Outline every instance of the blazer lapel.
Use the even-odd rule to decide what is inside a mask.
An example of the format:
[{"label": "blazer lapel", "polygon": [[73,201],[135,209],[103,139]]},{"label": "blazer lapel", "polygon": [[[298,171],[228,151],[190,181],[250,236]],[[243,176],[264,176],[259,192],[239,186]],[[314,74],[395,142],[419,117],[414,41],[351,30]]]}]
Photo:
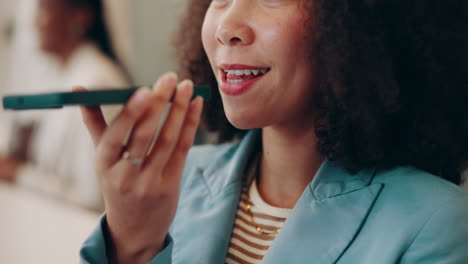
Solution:
[{"label": "blazer lapel", "polygon": [[[331,162],[325,161],[297,203],[263,260],[263,264],[308,263],[328,264],[336,263],[357,235],[382,188],[380,184],[370,184],[374,174],[373,170],[362,171],[356,175],[351,175]],[[173,263],[183,263],[190,258],[190,263],[224,263],[228,249],[246,167],[257,149],[260,135],[259,131],[252,131],[247,134],[238,147],[234,147],[215,160],[206,168],[197,168],[192,170],[191,174],[179,201],[179,207],[170,232],[174,238]]]},{"label": "blazer lapel", "polygon": [[374,174],[373,170],[362,171],[356,175],[351,175],[326,160],[317,173],[312,182],[307,188],[290,214],[281,231],[278,235],[262,261],[263,264],[290,263],[312,263],[325,264],[336,263],[358,234],[382,188],[382,184],[375,184],[369,185]]},{"label": "blazer lapel", "polygon": [[[252,155],[254,154],[258,144],[259,131],[252,131],[247,134],[238,147],[234,147],[226,152],[223,156],[213,161],[209,167],[196,169],[186,178],[193,179],[188,190],[182,194],[179,202],[178,213],[173,222],[173,227],[170,232],[175,239],[173,251],[173,263],[179,263],[179,260],[191,260],[191,263],[224,263],[229,245],[231,234],[235,219],[243,181],[244,172]],[[190,216],[189,221],[185,216]]]}]

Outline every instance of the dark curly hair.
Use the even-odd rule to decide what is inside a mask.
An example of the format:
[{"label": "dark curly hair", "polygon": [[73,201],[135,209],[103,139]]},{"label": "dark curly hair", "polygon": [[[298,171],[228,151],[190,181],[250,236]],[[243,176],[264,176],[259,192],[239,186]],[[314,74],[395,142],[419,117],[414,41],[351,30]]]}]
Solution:
[{"label": "dark curly hair", "polygon": [[[310,119],[315,124],[318,141],[318,151],[329,159],[338,161],[352,173],[367,167],[389,168],[401,165],[415,166],[457,184],[461,183],[461,172],[468,158],[468,73],[468,0],[312,0],[303,0],[304,8],[308,9],[314,25],[306,25],[315,42],[316,51],[311,59],[318,67],[319,85],[315,86],[317,96],[312,103],[317,107],[317,116]],[[211,0],[191,0],[175,41],[181,76],[212,87],[213,99],[205,108],[204,123],[207,129],[219,132],[219,140],[224,141],[241,136],[246,132],[234,128],[226,119],[216,81],[207,57],[203,49],[200,34],[205,13],[210,4]]]}]

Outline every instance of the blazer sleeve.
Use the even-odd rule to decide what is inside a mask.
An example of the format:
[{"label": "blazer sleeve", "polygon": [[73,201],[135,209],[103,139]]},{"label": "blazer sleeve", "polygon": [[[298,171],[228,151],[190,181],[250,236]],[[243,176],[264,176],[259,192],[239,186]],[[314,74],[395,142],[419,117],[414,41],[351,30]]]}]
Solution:
[{"label": "blazer sleeve", "polygon": [[[100,220],[98,225],[88,239],[84,242],[80,251],[80,264],[105,264],[109,263],[107,255],[107,251],[106,242],[109,238],[107,230],[107,224],[105,215],[100,219]],[[163,250],[156,255],[148,264],[172,264],[172,250],[174,242],[173,242],[172,238],[169,233],[166,238]]]},{"label": "blazer sleeve", "polygon": [[443,204],[441,208],[437,209],[424,225],[415,239],[402,258],[400,263],[405,264],[430,264],[434,263],[443,264],[455,264],[468,263],[468,194],[466,194],[454,200],[452,199]]}]

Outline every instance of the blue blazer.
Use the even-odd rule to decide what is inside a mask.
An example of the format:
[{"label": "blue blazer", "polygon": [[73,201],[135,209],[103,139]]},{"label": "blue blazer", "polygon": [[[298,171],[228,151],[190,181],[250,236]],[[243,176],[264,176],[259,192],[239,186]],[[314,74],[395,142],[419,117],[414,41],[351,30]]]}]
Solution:
[{"label": "blue blazer", "polygon": [[[468,193],[455,185],[438,177],[412,167],[401,167],[386,171],[366,168],[353,176],[330,161],[325,161],[303,193],[262,261],[265,264],[308,263],[328,264],[335,263],[359,264],[413,263],[424,264],[468,264]],[[244,171],[259,141],[259,131],[252,131],[238,144],[196,147],[191,150],[184,171],[177,213],[171,226],[165,247],[150,263],[224,263],[226,257],[242,186]],[[97,228],[84,244],[81,250],[81,263],[107,263],[105,243],[106,223],[104,216]]]}]

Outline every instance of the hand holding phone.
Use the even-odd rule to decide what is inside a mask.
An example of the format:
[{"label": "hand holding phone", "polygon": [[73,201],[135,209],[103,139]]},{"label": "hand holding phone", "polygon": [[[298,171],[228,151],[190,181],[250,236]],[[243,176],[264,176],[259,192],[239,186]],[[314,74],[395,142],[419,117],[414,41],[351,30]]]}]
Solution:
[{"label": "hand holding phone", "polygon": [[[61,108],[65,106],[80,105],[89,106],[93,106],[113,104],[125,104],[138,88],[133,86],[132,88],[122,89],[91,90],[87,91],[73,92],[51,93],[20,95],[8,95],[3,97],[3,108],[13,110],[47,109]],[[194,91],[193,98],[200,95],[207,102],[210,98],[210,89],[206,86],[194,86]]]},{"label": "hand holding phone", "polygon": [[[193,100],[193,83],[185,81],[178,84],[176,74],[166,74],[154,85],[153,89],[140,89],[130,99],[116,119],[109,126],[104,122],[102,112],[97,108],[82,107],[83,117],[96,146],[96,169],[106,206],[106,217],[109,234],[109,242],[113,245],[108,253],[117,262],[147,262],[162,249],[170,225],[177,209],[182,173],[187,155],[199,124],[203,107],[203,101],[200,97]],[[166,106],[172,99],[172,106],[165,119]],[[162,119],[166,120],[159,130]],[[139,256],[139,260],[135,260],[135,256]]]}]

